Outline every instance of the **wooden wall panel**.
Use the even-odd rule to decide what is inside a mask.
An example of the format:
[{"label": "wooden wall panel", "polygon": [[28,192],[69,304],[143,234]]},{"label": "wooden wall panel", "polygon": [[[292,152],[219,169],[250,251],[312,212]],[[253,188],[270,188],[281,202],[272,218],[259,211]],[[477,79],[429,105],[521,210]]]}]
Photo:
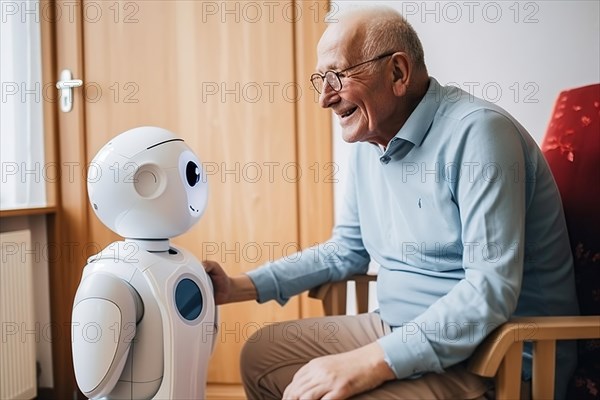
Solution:
[{"label": "wooden wall panel", "polygon": [[[336,179],[337,166],[332,162],[333,155],[331,128],[331,111],[320,108],[317,94],[309,80],[311,74],[315,72],[316,60],[316,45],[326,26],[327,14],[329,7],[329,1],[316,1],[306,2],[298,1],[298,14],[302,16],[295,25],[295,55],[296,59],[295,70],[296,79],[303,91],[303,95],[296,104],[296,123],[298,162],[303,172],[303,178],[299,183],[298,215],[299,221],[299,241],[302,249],[324,241],[330,237],[333,224],[333,184]],[[320,301],[308,298],[304,293],[301,297],[301,317],[311,317],[323,315],[322,305]]]}]

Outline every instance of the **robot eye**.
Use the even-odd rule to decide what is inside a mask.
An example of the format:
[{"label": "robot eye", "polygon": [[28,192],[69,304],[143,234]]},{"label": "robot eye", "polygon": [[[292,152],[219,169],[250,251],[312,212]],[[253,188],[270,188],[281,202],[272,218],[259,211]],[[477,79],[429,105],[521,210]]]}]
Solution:
[{"label": "robot eye", "polygon": [[187,164],[186,169],[186,177],[188,184],[192,187],[196,185],[199,182],[200,178],[200,170],[198,166],[195,162],[191,161],[190,160]]}]

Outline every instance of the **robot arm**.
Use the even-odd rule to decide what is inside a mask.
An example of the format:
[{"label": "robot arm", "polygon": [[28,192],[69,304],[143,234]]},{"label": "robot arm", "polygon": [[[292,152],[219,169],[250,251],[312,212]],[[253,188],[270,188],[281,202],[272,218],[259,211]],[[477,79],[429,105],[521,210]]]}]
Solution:
[{"label": "robot arm", "polygon": [[76,294],[72,316],[73,331],[72,346],[75,375],[80,390],[89,398],[95,399],[103,397],[109,394],[117,383],[125,365],[131,344],[136,332],[136,324],[141,318],[143,314],[143,304],[137,292],[125,281],[111,274],[99,272],[93,272],[81,282]]}]

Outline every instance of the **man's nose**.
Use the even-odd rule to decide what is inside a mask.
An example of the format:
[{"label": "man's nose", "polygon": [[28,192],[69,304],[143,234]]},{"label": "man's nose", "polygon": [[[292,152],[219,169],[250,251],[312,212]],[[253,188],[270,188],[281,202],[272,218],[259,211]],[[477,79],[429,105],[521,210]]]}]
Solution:
[{"label": "man's nose", "polygon": [[332,89],[330,85],[324,80],[323,86],[321,92],[319,96],[319,105],[323,108],[329,108],[334,104],[339,101],[340,98],[338,92]]}]

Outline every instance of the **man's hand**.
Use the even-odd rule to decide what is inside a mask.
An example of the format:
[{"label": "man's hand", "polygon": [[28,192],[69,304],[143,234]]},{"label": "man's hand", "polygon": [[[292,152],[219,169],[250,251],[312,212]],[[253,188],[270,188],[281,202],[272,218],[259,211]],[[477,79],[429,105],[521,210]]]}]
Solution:
[{"label": "man's hand", "polygon": [[283,399],[342,399],[377,387],[388,380],[395,379],[395,375],[384,360],[384,351],[376,341],[366,346],[348,352],[316,358],[298,370],[283,394]]},{"label": "man's hand", "polygon": [[231,279],[220,265],[219,263],[213,261],[209,261],[205,260],[202,263],[207,273],[212,281],[214,294],[215,302],[218,305],[227,303],[230,297],[231,289]]},{"label": "man's hand", "polygon": [[247,275],[242,275],[234,277],[229,277],[223,268],[217,262],[204,260],[202,263],[213,284],[214,297],[216,305],[249,300],[257,300],[257,294],[255,286]]}]

